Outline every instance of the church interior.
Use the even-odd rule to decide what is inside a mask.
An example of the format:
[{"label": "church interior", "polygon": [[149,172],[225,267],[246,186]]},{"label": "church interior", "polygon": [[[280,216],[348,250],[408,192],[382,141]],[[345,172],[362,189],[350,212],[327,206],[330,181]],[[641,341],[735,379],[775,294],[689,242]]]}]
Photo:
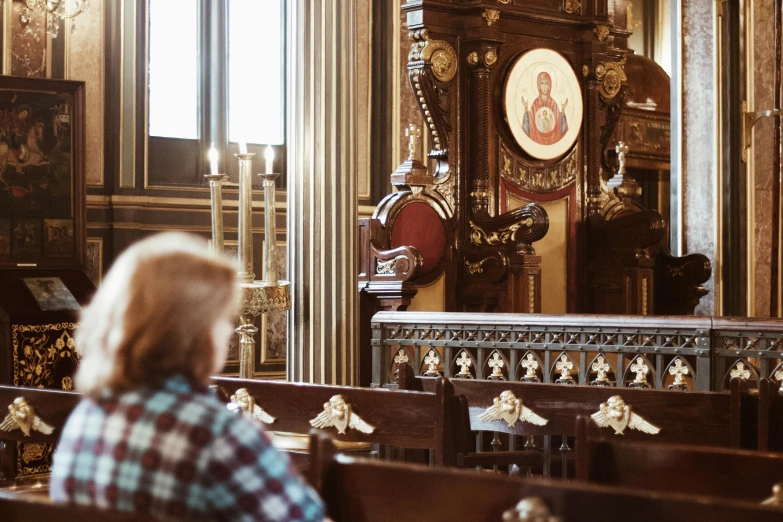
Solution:
[{"label": "church interior", "polygon": [[[0,0],[0,410],[0,495],[0,511],[14,520],[237,520],[426,521],[783,520],[783,232],[781,116],[783,89],[783,5],[773,0]],[[242,480],[244,495],[192,489],[202,470],[169,472],[145,451],[133,489],[105,469],[123,469],[135,451],[118,452],[115,415],[143,390],[164,390],[184,374],[190,394],[221,405],[212,418],[252,431],[236,465],[207,465],[204,485]],[[81,493],[78,421],[89,412],[109,419]],[[161,429],[163,414],[148,403],[143,413],[122,417]],[[250,462],[257,460],[264,488],[248,490]],[[194,271],[164,267],[176,255],[192,256]],[[270,478],[280,454],[291,476]],[[229,265],[232,283],[208,287]],[[103,395],[86,385],[88,373],[106,385]],[[182,485],[163,487],[151,470]]]}]

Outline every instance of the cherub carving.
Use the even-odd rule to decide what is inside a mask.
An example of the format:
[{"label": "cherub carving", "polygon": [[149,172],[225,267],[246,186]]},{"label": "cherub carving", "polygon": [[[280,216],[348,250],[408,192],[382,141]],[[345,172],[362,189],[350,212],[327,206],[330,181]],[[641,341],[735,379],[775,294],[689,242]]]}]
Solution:
[{"label": "cherub carving", "polygon": [[510,427],[515,425],[518,420],[541,426],[546,425],[549,421],[538,415],[528,408],[523,406],[522,400],[517,398],[512,391],[506,390],[498,397],[494,398],[493,405],[488,408],[478,417],[481,421],[488,422],[500,420],[505,420]]},{"label": "cherub carving", "polygon": [[30,436],[32,429],[47,435],[52,433],[54,428],[42,421],[42,419],[36,415],[32,407],[26,401],[22,396],[13,401],[8,407],[9,412],[0,425],[0,431],[10,432],[20,428],[25,436]]},{"label": "cherub carving", "polygon": [[230,397],[231,403],[227,406],[232,410],[240,410],[244,416],[251,418],[266,424],[272,424],[276,419],[260,407],[256,402],[254,397],[250,394],[246,388],[240,388]]},{"label": "cherub carving", "polygon": [[621,396],[617,395],[609,398],[606,403],[601,403],[600,407],[600,411],[590,415],[599,427],[610,427],[615,430],[615,434],[624,435],[623,431],[627,428],[654,435],[659,433],[660,429],[647,421],[637,414],[632,412],[631,406],[626,404]]},{"label": "cherub carving", "polygon": [[319,428],[336,427],[339,434],[345,434],[346,429],[354,429],[363,433],[370,434],[376,429],[366,422],[353,412],[351,407],[342,395],[335,395],[326,403],[324,403],[324,410],[314,419],[310,420],[310,424],[314,427]]}]

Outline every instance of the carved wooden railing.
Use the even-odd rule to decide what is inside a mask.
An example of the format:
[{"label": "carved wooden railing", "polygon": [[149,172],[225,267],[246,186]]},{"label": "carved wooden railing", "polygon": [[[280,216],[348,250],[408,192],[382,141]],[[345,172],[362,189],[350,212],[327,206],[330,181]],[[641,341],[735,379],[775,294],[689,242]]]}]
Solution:
[{"label": "carved wooden railing", "polygon": [[675,316],[653,317],[612,315],[477,314],[409,312],[380,312],[372,318],[372,384],[381,386],[394,382],[398,364],[409,361],[418,375],[442,375],[446,377],[552,383],[699,391],[721,391],[727,389],[730,378],[736,376],[745,378],[752,389],[762,377],[783,384],[783,322],[776,320]]}]

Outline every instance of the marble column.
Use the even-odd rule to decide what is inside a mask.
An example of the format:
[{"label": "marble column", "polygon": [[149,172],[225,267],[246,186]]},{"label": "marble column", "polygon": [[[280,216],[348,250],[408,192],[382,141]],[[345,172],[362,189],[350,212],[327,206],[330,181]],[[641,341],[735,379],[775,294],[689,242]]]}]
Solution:
[{"label": "marble column", "polygon": [[672,197],[672,249],[675,254],[702,253],[710,259],[713,265],[713,277],[704,285],[710,292],[695,309],[698,315],[717,315],[721,313],[720,285],[722,268],[721,257],[721,244],[720,155],[718,107],[719,83],[716,42],[717,3],[698,0],[684,0],[678,3],[679,13],[673,12],[673,21],[682,25],[674,32],[681,77],[672,77],[672,148],[673,156],[671,177]]},{"label": "marble column", "polygon": [[357,239],[356,102],[356,0],[291,0],[288,12],[289,50],[289,87],[287,125],[288,189],[288,254],[293,306],[290,312],[287,371],[288,380],[332,384],[354,384],[357,379],[357,266],[358,248]]}]

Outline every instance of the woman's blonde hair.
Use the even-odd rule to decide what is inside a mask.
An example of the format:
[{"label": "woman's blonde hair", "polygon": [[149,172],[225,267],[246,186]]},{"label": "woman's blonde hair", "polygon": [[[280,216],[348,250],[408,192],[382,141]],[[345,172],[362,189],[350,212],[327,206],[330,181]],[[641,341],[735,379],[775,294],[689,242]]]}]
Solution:
[{"label": "woman's blonde hair", "polygon": [[94,396],[105,391],[116,393],[159,384],[169,376],[180,374],[195,384],[205,384],[217,361],[212,330],[218,320],[230,317],[235,313],[237,300],[236,268],[230,261],[208,253],[206,243],[195,236],[173,232],[156,235],[132,245],[116,261],[91,302],[83,311],[75,339],[82,358],[75,380],[77,390]]}]

